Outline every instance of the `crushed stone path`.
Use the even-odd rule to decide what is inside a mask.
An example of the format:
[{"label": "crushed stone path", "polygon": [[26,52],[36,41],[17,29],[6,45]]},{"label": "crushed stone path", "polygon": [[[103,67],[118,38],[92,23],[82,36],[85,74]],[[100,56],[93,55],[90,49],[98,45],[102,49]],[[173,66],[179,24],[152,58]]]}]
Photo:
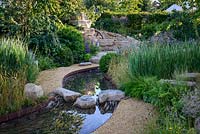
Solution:
[{"label": "crushed stone path", "polygon": [[144,132],[145,126],[146,126],[148,122],[156,116],[156,110],[152,105],[139,100],[128,98],[130,99],[123,100],[120,102],[117,108],[114,112],[111,118],[102,126],[96,130],[93,134],[143,134]]},{"label": "crushed stone path", "polygon": [[36,85],[37,84],[41,85],[44,91],[45,95],[46,95],[55,89],[59,87],[62,87],[62,83],[63,79],[66,75],[75,71],[97,67],[99,66],[98,64],[94,64],[86,66],[80,66],[77,64],[67,67],[61,67],[53,69],[42,71],[40,72],[38,77],[36,81]]}]

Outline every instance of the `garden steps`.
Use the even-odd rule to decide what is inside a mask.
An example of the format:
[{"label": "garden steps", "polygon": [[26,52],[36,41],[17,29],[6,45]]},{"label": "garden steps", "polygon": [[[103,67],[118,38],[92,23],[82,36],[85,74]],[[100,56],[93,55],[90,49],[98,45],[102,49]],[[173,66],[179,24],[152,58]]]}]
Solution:
[{"label": "garden steps", "polygon": [[200,73],[183,73],[185,74],[178,75],[177,78],[181,80],[193,81],[197,81],[195,82],[200,81]]},{"label": "garden steps", "polygon": [[189,81],[185,81],[173,80],[161,79],[163,80],[159,80],[163,83],[168,83],[172,85],[176,85],[185,86],[193,88],[197,86],[196,82]]},{"label": "garden steps", "polygon": [[98,44],[98,47],[99,45],[101,51],[119,51],[119,49],[127,48],[128,47],[133,46],[135,47],[139,45],[140,43],[141,42],[133,38],[128,36],[124,36],[119,34],[105,31],[101,31],[96,29],[91,28],[93,29],[86,28],[83,33],[85,40],[92,42],[92,44]]}]

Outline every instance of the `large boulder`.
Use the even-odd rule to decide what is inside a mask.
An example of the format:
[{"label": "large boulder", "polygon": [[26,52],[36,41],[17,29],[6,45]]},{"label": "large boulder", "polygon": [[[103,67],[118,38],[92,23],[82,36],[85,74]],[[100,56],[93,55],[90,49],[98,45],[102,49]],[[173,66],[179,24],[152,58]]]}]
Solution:
[{"label": "large boulder", "polygon": [[24,92],[26,97],[34,100],[35,99],[36,99],[44,95],[44,93],[42,88],[39,84],[39,86],[32,83],[29,83],[25,85],[25,87]]},{"label": "large boulder", "polygon": [[65,101],[68,102],[72,102],[76,101],[77,98],[81,96],[81,94],[77,92],[72,91],[64,88],[58,88],[56,89],[52,92],[52,93],[56,95],[62,96]]},{"label": "large boulder", "polygon": [[110,90],[104,90],[99,93],[99,98],[98,99],[99,103],[103,103],[107,101],[119,101],[125,97],[125,93],[120,90],[108,89]]},{"label": "large boulder", "polygon": [[79,107],[77,108],[85,109],[94,108],[96,106],[96,102],[94,98],[92,96],[88,95],[83,95],[85,96],[80,96],[82,97],[78,98],[74,104],[74,106]]}]

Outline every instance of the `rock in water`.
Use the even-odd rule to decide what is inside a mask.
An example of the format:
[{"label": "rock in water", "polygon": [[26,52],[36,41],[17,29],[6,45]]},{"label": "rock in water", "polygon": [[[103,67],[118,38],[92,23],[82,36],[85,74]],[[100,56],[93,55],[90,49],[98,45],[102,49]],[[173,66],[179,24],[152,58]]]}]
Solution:
[{"label": "rock in water", "polygon": [[99,99],[98,97],[99,103],[103,103],[107,101],[119,101],[123,98],[125,97],[124,91],[123,93],[121,90],[115,90],[109,89],[111,90],[104,90],[99,93]]},{"label": "rock in water", "polygon": [[88,95],[83,95],[85,96],[82,96],[76,100],[76,103],[75,101],[74,106],[76,106],[76,107],[84,109],[93,108],[96,106],[96,102],[94,98],[92,96]]},{"label": "rock in water", "polygon": [[51,93],[62,96],[65,101],[68,102],[72,102],[76,101],[77,98],[81,96],[81,94],[77,92],[72,91],[64,88],[58,88]]},{"label": "rock in water", "polygon": [[25,90],[24,88],[25,95],[26,97],[32,99],[36,99],[44,95],[44,93],[42,87],[34,84],[33,83],[29,83],[25,85]]}]

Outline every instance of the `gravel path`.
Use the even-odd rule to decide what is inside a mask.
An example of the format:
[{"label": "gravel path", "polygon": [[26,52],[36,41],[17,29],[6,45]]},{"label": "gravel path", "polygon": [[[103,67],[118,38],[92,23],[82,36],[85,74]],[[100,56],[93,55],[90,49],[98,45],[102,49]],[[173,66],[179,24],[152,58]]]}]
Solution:
[{"label": "gravel path", "polygon": [[50,92],[59,87],[62,87],[62,83],[63,79],[66,75],[70,73],[78,70],[87,69],[95,67],[96,67],[100,66],[98,64],[94,64],[86,66],[80,66],[77,64],[67,67],[60,67],[55,69],[47,70],[40,72],[40,73],[36,81],[37,84],[41,85],[46,95]]},{"label": "gravel path", "polygon": [[143,134],[143,131],[148,121],[154,117],[156,112],[155,108],[151,105],[135,99],[128,99],[126,100],[122,100],[119,104],[117,108],[114,112],[111,118],[102,126],[95,131],[94,134]]}]

